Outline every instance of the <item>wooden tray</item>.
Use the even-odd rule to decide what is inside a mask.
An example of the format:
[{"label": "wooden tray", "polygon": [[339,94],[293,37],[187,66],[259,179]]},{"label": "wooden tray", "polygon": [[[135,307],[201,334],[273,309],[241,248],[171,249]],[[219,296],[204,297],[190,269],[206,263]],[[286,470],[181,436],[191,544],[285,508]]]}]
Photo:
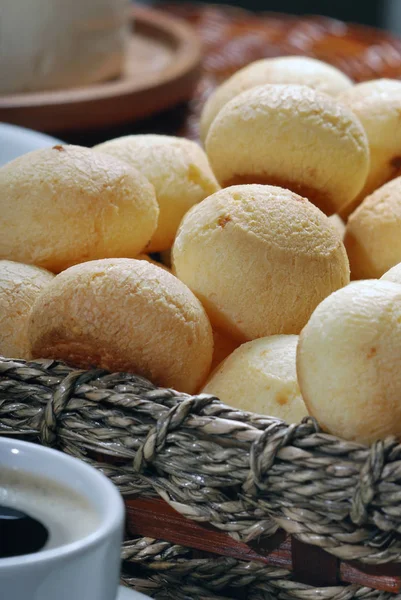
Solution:
[{"label": "wooden tray", "polygon": [[280,530],[268,540],[266,546],[256,543],[249,545],[235,540],[227,534],[219,531],[210,525],[202,525],[186,518],[172,508],[162,499],[139,498],[126,496],[125,500],[127,519],[127,529],[128,539],[139,536],[161,540],[184,546],[203,553],[225,556],[245,561],[256,561],[275,567],[291,570],[295,581],[318,587],[339,585],[345,583],[350,583],[396,594],[401,593],[401,569],[399,564],[369,565],[353,562],[344,562],[316,546],[307,545]]},{"label": "wooden tray", "polygon": [[0,121],[11,123],[49,132],[85,129],[112,126],[136,120],[170,107],[191,97],[200,74],[201,51],[198,39],[192,28],[183,21],[160,12],[138,6],[132,9],[132,18],[133,28],[129,48],[125,73],[120,79],[74,89],[0,96]]}]

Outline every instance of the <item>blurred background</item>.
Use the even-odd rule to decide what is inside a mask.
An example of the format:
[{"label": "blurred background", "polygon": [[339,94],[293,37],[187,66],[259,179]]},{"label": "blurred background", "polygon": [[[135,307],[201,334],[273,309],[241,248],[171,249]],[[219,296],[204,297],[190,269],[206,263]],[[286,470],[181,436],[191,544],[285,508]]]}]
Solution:
[{"label": "blurred background", "polygon": [[[0,121],[52,134],[64,141],[90,146],[127,133],[159,133],[179,135],[198,141],[200,114],[205,101],[218,84],[245,65],[259,59],[291,54],[306,55],[331,63],[356,82],[383,77],[401,79],[401,0],[73,0],[0,0]],[[271,19],[262,14],[270,12],[309,16],[317,15],[377,28],[369,31],[318,19]],[[57,94],[25,99],[17,94],[41,93],[53,89]],[[19,8],[25,1],[30,10],[30,18],[22,18]],[[227,5],[252,11],[256,14],[230,10]],[[133,10],[125,11],[131,1]],[[11,148],[9,140],[3,147]]]},{"label": "blurred background", "polygon": [[[250,10],[283,12],[297,14],[319,14],[347,21],[384,28],[401,35],[401,0],[280,0],[228,0],[219,4],[229,4]],[[151,0],[145,2],[151,5]],[[159,5],[164,4],[159,1]]]}]

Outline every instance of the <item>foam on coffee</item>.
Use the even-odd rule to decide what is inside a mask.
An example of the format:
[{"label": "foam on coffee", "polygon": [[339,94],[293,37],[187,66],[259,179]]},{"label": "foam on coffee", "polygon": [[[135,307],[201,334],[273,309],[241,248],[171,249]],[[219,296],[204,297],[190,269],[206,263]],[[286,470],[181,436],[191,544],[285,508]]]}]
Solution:
[{"label": "foam on coffee", "polygon": [[68,487],[41,476],[14,469],[0,468],[0,505],[21,511],[43,524],[49,532],[49,536],[43,550],[58,547],[76,541],[85,537],[95,530],[99,523],[100,517],[96,510],[85,497]]}]

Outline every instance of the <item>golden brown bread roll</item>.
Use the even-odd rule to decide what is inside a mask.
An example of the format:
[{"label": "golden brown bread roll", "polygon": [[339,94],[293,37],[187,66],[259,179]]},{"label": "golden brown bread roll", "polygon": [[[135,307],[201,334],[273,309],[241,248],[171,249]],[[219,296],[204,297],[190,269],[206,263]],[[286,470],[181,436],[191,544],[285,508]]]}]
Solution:
[{"label": "golden brown bread roll", "polygon": [[370,167],[367,179],[363,188],[356,198],[348,205],[343,207],[341,215],[346,219],[366,197],[382,185],[401,174],[401,81],[388,79],[379,79],[358,84],[345,91],[339,96],[339,100],[356,114],[366,131],[370,149]]},{"label": "golden brown bread roll", "polygon": [[297,354],[297,368],[299,385],[308,410],[325,431],[345,439],[367,443],[384,438],[389,435],[401,436],[401,371],[399,367],[401,360],[401,286],[392,282],[373,280],[354,282],[325,299],[315,310],[300,336]]},{"label": "golden brown bread roll", "polygon": [[350,262],[351,274],[352,279],[359,279],[378,278],[394,265],[401,261],[401,176],[389,182],[368,196],[350,217],[347,224],[344,241]]},{"label": "golden brown bread roll", "polygon": [[160,259],[163,265],[164,264],[167,268],[171,269],[171,248],[169,249],[159,253]]},{"label": "golden brown bread roll", "polygon": [[369,167],[369,151],[367,137],[359,120],[348,108],[326,95],[305,86],[291,85],[265,85],[243,92],[227,103],[218,114],[210,127],[206,140],[206,150],[213,170],[222,187],[246,183],[261,183],[282,186],[306,197],[329,215],[335,212],[348,203],[360,192],[365,182]]},{"label": "golden brown bread roll", "polygon": [[334,214],[329,217],[330,222],[333,226],[342,240],[344,239],[346,227],[344,222],[338,214]]},{"label": "golden brown bread roll", "polygon": [[226,404],[239,409],[282,419],[288,423],[298,423],[308,414],[299,389],[296,372],[296,352],[298,336],[294,335],[277,335],[256,340],[243,344],[230,355],[225,360],[214,372],[203,389],[203,393],[213,394]]},{"label": "golden brown bread roll", "polygon": [[208,162],[206,155],[200,146],[194,142],[183,138],[162,135],[146,134],[144,135],[131,135],[111,140],[95,147],[95,150],[107,153],[125,161],[140,171],[154,186],[160,211],[158,225],[150,243],[145,249],[149,252],[156,252],[166,250],[172,246],[179,223],[188,209],[219,189],[218,184]]},{"label": "golden brown bread roll", "polygon": [[170,268],[169,268],[163,264],[151,258],[149,255],[145,254],[141,254],[136,257],[136,260],[143,260],[148,262],[165,270],[169,272],[171,272]]},{"label": "golden brown bread roll", "polygon": [[88,368],[94,365],[113,371],[129,371],[145,376],[156,384],[190,393],[196,392],[209,373],[213,350],[213,338],[209,321],[200,303],[186,286],[170,273],[143,260],[123,259],[105,259],[81,264],[70,268],[58,275],[36,301],[32,310],[29,333],[33,357],[57,358],[83,368]]},{"label": "golden brown bread roll", "polygon": [[353,85],[352,81],[343,73],[331,65],[316,59],[304,56],[286,56],[258,60],[247,65],[235,73],[220,85],[208,99],[202,111],[200,124],[201,134],[201,140],[205,141],[208,131],[214,119],[225,104],[240,93],[257,86],[268,84],[298,84],[307,86],[330,95],[335,96],[348,89]]},{"label": "golden brown bread roll", "polygon": [[343,243],[327,217],[307,200],[288,190],[272,186],[244,185],[230,187],[216,193],[191,209],[183,219],[173,247],[173,271],[201,300],[214,327],[226,335],[241,342],[280,333],[299,333],[320,301],[332,292],[349,283],[349,266]]},{"label": "golden brown bread roll", "polygon": [[112,257],[134,257],[141,252],[149,241],[157,226],[158,206],[152,186],[138,171],[113,157],[101,154],[87,148],[75,146],[56,146],[27,153],[0,168],[0,257],[37,265],[58,272],[74,264],[97,258]]},{"label": "golden brown bread roll", "polygon": [[380,279],[383,280],[390,281],[394,283],[398,283],[401,284],[401,262],[400,262],[390,269],[384,273]]},{"label": "golden brown bread roll", "polygon": [[28,324],[31,308],[35,300],[44,288],[48,286],[54,277],[54,275],[42,269],[32,266],[6,260],[0,260],[0,356],[11,358],[30,359],[30,350],[28,338]]},{"label": "golden brown bread roll", "polygon": [[238,342],[230,338],[218,331],[214,330],[213,329],[214,348],[211,368],[211,372],[212,371],[239,346]]}]

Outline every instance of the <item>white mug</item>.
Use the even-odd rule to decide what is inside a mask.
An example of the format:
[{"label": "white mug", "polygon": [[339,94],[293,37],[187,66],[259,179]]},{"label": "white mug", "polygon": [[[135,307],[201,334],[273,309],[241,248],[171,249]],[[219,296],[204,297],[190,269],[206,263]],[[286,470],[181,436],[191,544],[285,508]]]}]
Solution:
[{"label": "white mug", "polygon": [[87,500],[98,516],[96,529],[78,540],[58,547],[40,550],[34,553],[0,559],[0,600],[116,600],[120,568],[120,557],[124,520],[124,505],[120,494],[117,489],[103,474],[81,461],[49,448],[17,440],[0,437],[0,468],[17,470],[41,477],[68,488]]},{"label": "white mug", "polygon": [[119,75],[124,67],[130,25],[129,18],[129,0],[0,0],[0,94],[18,93],[76,87],[98,82]]}]

